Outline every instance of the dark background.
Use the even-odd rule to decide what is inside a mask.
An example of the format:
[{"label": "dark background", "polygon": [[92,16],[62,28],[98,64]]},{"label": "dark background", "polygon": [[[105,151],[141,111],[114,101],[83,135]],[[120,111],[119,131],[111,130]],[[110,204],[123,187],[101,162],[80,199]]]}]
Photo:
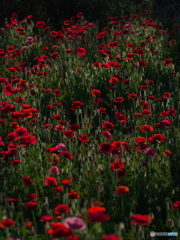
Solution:
[{"label": "dark background", "polygon": [[151,17],[156,19],[159,18],[159,20],[166,24],[173,19],[180,19],[180,0],[78,0],[31,0],[27,1],[21,0],[0,0],[0,7],[1,11],[0,18],[0,25],[2,28],[5,22],[5,18],[9,19],[12,13],[17,13],[19,20],[23,19],[28,15],[33,15],[33,21],[45,21],[50,20],[50,24],[57,28],[65,20],[71,19],[69,18],[75,15],[79,12],[83,12],[86,20],[96,22],[98,21],[100,25],[104,25],[108,17],[120,16],[127,15],[136,14],[141,14],[149,9],[153,11]]}]

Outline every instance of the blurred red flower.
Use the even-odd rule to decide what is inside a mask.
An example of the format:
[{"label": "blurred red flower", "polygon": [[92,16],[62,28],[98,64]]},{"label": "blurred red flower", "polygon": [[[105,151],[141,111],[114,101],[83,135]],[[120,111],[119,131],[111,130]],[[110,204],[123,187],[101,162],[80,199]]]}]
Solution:
[{"label": "blurred red flower", "polygon": [[101,91],[97,89],[93,89],[91,92],[91,95],[95,97],[100,96],[101,95]]},{"label": "blurred red flower", "polygon": [[33,193],[30,193],[26,195],[26,199],[28,200],[35,201],[39,198],[38,197],[37,195]]},{"label": "blurred red flower", "polygon": [[55,187],[57,186],[57,178],[53,177],[47,177],[44,182],[46,186],[47,185]]},{"label": "blurred red flower", "polygon": [[165,59],[164,59],[163,63],[167,65],[173,65],[172,60],[167,58]]},{"label": "blurred red flower", "polygon": [[106,215],[104,214],[106,210],[106,208],[97,206],[96,206],[89,208],[88,211],[90,214],[88,217],[88,222],[104,222],[110,219],[109,215]]},{"label": "blurred red flower", "polygon": [[85,134],[80,135],[78,136],[78,140],[82,142],[87,142],[91,139]]},{"label": "blurred red flower", "polygon": [[145,132],[154,131],[154,128],[152,126],[148,125],[143,125],[140,127],[140,131]]},{"label": "blurred red flower", "polygon": [[80,197],[80,195],[76,192],[69,192],[68,195],[69,198],[74,199],[79,199]]},{"label": "blurred red flower", "polygon": [[148,225],[152,223],[152,219],[154,219],[150,216],[148,215],[144,215],[136,214],[134,215],[133,216],[131,222],[136,225]]},{"label": "blurred red flower", "polygon": [[115,235],[111,234],[105,236],[100,240],[123,240],[121,238]]},{"label": "blurred red flower", "polygon": [[83,57],[87,54],[87,50],[84,48],[79,47],[75,50],[77,50],[77,54],[81,57]]},{"label": "blurred red flower", "polygon": [[83,105],[85,104],[79,101],[75,101],[72,103],[71,110],[75,111],[73,110],[76,110],[77,108],[81,108],[82,104]]},{"label": "blurred red flower", "polygon": [[135,65],[139,67],[145,67],[149,64],[145,61],[142,60],[135,63]]},{"label": "blurred red flower", "polygon": [[33,179],[31,179],[31,178],[27,176],[23,176],[23,180],[26,186],[28,186],[32,184],[33,183]]},{"label": "blurred red flower", "polygon": [[31,210],[35,209],[37,207],[38,203],[34,202],[28,202],[27,204],[26,202],[26,207]]},{"label": "blurred red flower", "polygon": [[180,210],[180,201],[177,201],[173,203],[174,210]]},{"label": "blurred red flower", "polygon": [[105,122],[102,124],[102,128],[104,128],[108,130],[112,130],[114,128],[114,124],[110,122]]},{"label": "blurred red flower", "polygon": [[59,214],[66,213],[70,212],[70,207],[68,205],[62,204],[60,204],[56,206],[55,209],[55,214]]},{"label": "blurred red flower", "polygon": [[62,133],[68,138],[74,138],[75,136],[74,131],[72,130],[67,130]]},{"label": "blurred red flower", "polygon": [[112,145],[109,143],[101,143],[99,146],[99,151],[102,153],[110,154],[112,149]]},{"label": "blurred red flower", "polygon": [[108,46],[112,48],[116,48],[120,43],[118,41],[114,41],[109,43],[108,42]]},{"label": "blurred red flower", "polygon": [[5,228],[10,227],[15,225],[15,221],[11,219],[5,219],[0,222],[0,226],[1,228]]},{"label": "blurred red flower", "polygon": [[40,21],[35,23],[35,27],[40,28],[42,28],[46,26],[46,23],[44,21]]},{"label": "blurred red flower", "polygon": [[47,230],[48,235],[51,235],[52,238],[56,238],[67,237],[73,235],[71,230],[64,225],[65,224],[53,222],[51,223],[50,224],[51,228]]}]

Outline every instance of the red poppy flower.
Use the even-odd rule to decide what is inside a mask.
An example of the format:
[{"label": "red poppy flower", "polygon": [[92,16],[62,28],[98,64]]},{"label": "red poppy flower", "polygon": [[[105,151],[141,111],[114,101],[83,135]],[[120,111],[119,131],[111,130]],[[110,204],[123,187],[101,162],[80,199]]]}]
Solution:
[{"label": "red poppy flower", "polygon": [[43,215],[45,216],[41,216],[41,220],[39,220],[43,223],[50,222],[53,220],[53,217],[48,215]]},{"label": "red poppy flower", "polygon": [[26,195],[26,199],[28,200],[35,201],[39,198],[38,197],[37,195],[33,193],[30,193]]},{"label": "red poppy flower", "polygon": [[136,94],[130,94],[129,93],[128,98],[133,98],[131,99],[136,98],[139,96]]},{"label": "red poppy flower", "polygon": [[173,203],[174,210],[180,210],[180,201],[177,201]]},{"label": "red poppy flower", "polygon": [[145,61],[141,60],[141,61],[136,62],[135,65],[141,67],[147,67],[148,63]]},{"label": "red poppy flower", "polygon": [[67,179],[63,180],[61,182],[63,185],[64,186],[68,188],[72,188],[74,186],[70,185],[70,183],[71,181]]},{"label": "red poppy flower", "polygon": [[145,132],[154,131],[154,128],[152,126],[148,125],[143,125],[140,127],[140,131]]},{"label": "red poppy flower", "polygon": [[125,194],[129,194],[129,192],[130,192],[128,187],[126,186],[118,186],[116,189],[116,190],[115,194],[118,195]]},{"label": "red poppy flower", "polygon": [[106,114],[106,108],[100,108],[96,110],[104,114],[105,112]]},{"label": "red poppy flower", "polygon": [[133,43],[129,43],[125,46],[128,48],[131,48],[135,45]]},{"label": "red poppy flower", "polygon": [[102,128],[104,128],[108,130],[112,130],[114,128],[114,124],[110,122],[106,122],[102,124]]},{"label": "red poppy flower", "polygon": [[54,120],[59,120],[63,117],[61,115],[57,114],[55,115],[53,115],[52,118]]},{"label": "red poppy flower", "polygon": [[106,210],[106,208],[97,206],[96,206],[89,208],[88,211],[90,214],[88,217],[88,222],[104,222],[110,219],[110,217],[109,216],[104,214]]},{"label": "red poppy flower", "polygon": [[163,96],[163,98],[169,98],[173,95],[171,93],[167,92],[165,92]]},{"label": "red poppy flower", "polygon": [[35,25],[37,28],[44,28],[46,25],[47,24],[43,21],[38,21],[40,22],[36,22]]},{"label": "red poppy flower", "polygon": [[135,14],[130,17],[134,19],[139,18],[139,15],[138,14]]},{"label": "red poppy flower", "polygon": [[96,105],[100,103],[104,102],[104,99],[102,98],[95,98],[94,103]]},{"label": "red poppy flower", "polygon": [[125,168],[125,164],[120,162],[114,162],[110,164],[111,171],[115,171],[116,170]]},{"label": "red poppy flower", "polygon": [[73,111],[77,109],[77,108],[81,108],[82,104],[83,105],[85,104],[79,101],[74,101],[72,104],[71,110],[73,110]]},{"label": "red poppy flower", "polygon": [[57,53],[52,53],[51,56],[51,58],[56,59],[54,58],[59,58],[59,54]]},{"label": "red poppy flower", "polygon": [[35,209],[37,207],[38,203],[34,202],[28,202],[27,204],[26,202],[26,207],[31,210]]},{"label": "red poppy flower", "polygon": [[22,137],[20,141],[20,146],[28,146],[28,145],[37,143],[37,138],[36,137],[31,135],[27,135],[27,136]]},{"label": "red poppy flower", "polygon": [[61,223],[52,223],[54,222],[50,223],[50,224],[52,228],[47,231],[48,234],[51,235],[52,238],[56,238],[67,237],[72,235],[72,231],[63,224]]},{"label": "red poppy flower", "polygon": [[55,209],[55,214],[59,214],[66,213],[70,212],[70,207],[68,205],[62,204],[60,204],[56,206]]},{"label": "red poppy flower", "polygon": [[64,131],[65,127],[61,125],[56,125],[54,129],[54,130],[59,131]]},{"label": "red poppy flower", "polygon": [[171,127],[172,123],[172,120],[163,120],[162,119],[161,124],[167,127]]},{"label": "red poppy flower", "polygon": [[81,127],[80,126],[76,124],[73,124],[68,127],[71,128],[71,130],[75,131],[80,129]]},{"label": "red poppy flower", "polygon": [[165,59],[164,59],[163,63],[167,65],[173,65],[172,60],[167,58]]},{"label": "red poppy flower", "polygon": [[112,145],[109,143],[101,143],[99,146],[99,151],[102,153],[110,154],[112,149]]},{"label": "red poppy flower", "polygon": [[67,49],[65,50],[68,54],[72,54],[73,52],[73,50],[71,49]]},{"label": "red poppy flower", "polygon": [[120,43],[117,41],[112,42],[108,43],[108,46],[112,48],[116,48]]},{"label": "red poppy flower", "polygon": [[148,138],[147,141],[151,143],[155,144],[158,142],[156,141],[163,142],[165,141],[165,135],[163,134],[154,134],[153,136]]},{"label": "red poppy flower", "polygon": [[94,62],[92,66],[95,67],[99,68],[103,66],[102,65],[100,62],[95,62],[95,64]]},{"label": "red poppy flower", "polygon": [[54,188],[54,192],[57,193],[64,192],[64,188],[63,190],[62,186],[57,186]]},{"label": "red poppy flower", "polygon": [[62,133],[68,138],[74,138],[75,136],[74,131],[72,130],[67,130]]},{"label": "red poppy flower", "polygon": [[12,95],[16,93],[18,91],[16,89],[12,87],[13,86],[9,84],[5,86],[3,90],[3,94],[6,95]]},{"label": "red poppy flower", "polygon": [[78,140],[82,142],[87,142],[91,139],[85,134],[80,135],[78,136]]},{"label": "red poppy flower", "polygon": [[168,156],[172,154],[174,152],[170,151],[164,151],[163,154],[164,156]]},{"label": "red poppy flower", "polygon": [[55,187],[57,186],[57,178],[53,177],[47,177],[44,182],[46,186],[47,185]]},{"label": "red poppy flower", "polygon": [[106,139],[113,139],[113,137],[111,133],[107,131],[102,131],[102,133]]},{"label": "red poppy flower", "polygon": [[117,63],[115,62],[107,62],[105,65],[106,68],[115,68],[117,65]]},{"label": "red poppy flower", "polygon": [[122,239],[115,235],[111,234],[105,236],[100,240],[122,240]]},{"label": "red poppy flower", "polygon": [[128,60],[133,60],[134,54],[135,53],[127,53],[126,56],[128,57],[124,58]]},{"label": "red poppy flower", "polygon": [[74,199],[79,199],[80,197],[80,195],[76,192],[69,192],[68,195],[69,198]]},{"label": "red poppy flower", "polygon": [[91,95],[95,97],[96,97],[101,95],[101,91],[96,89],[94,89],[91,91]]},{"label": "red poppy flower", "polygon": [[27,176],[23,176],[23,180],[26,186],[28,186],[32,184],[33,183],[33,179],[31,179],[31,178]]},{"label": "red poppy flower", "polygon": [[5,228],[10,227],[15,225],[15,221],[11,219],[5,219],[0,222],[0,226],[1,228]]},{"label": "red poppy flower", "polygon": [[148,225],[152,223],[152,219],[154,219],[150,216],[148,215],[144,215],[136,214],[134,215],[133,216],[131,222],[136,225]]},{"label": "red poppy flower", "polygon": [[18,96],[14,98],[14,100],[16,103],[20,103],[25,102],[24,98],[19,96]]},{"label": "red poppy flower", "polygon": [[112,84],[116,84],[120,81],[119,80],[117,77],[113,77],[109,79],[109,83]]},{"label": "red poppy flower", "polygon": [[142,113],[143,115],[147,116],[151,116],[151,111],[147,110],[143,110]]},{"label": "red poppy flower", "polygon": [[84,48],[79,47],[75,50],[77,50],[77,54],[81,57],[83,57],[87,54],[87,50]]},{"label": "red poppy flower", "polygon": [[8,200],[8,201],[11,206],[12,202],[14,205],[18,204],[19,200],[16,198],[11,198],[9,199]]}]

